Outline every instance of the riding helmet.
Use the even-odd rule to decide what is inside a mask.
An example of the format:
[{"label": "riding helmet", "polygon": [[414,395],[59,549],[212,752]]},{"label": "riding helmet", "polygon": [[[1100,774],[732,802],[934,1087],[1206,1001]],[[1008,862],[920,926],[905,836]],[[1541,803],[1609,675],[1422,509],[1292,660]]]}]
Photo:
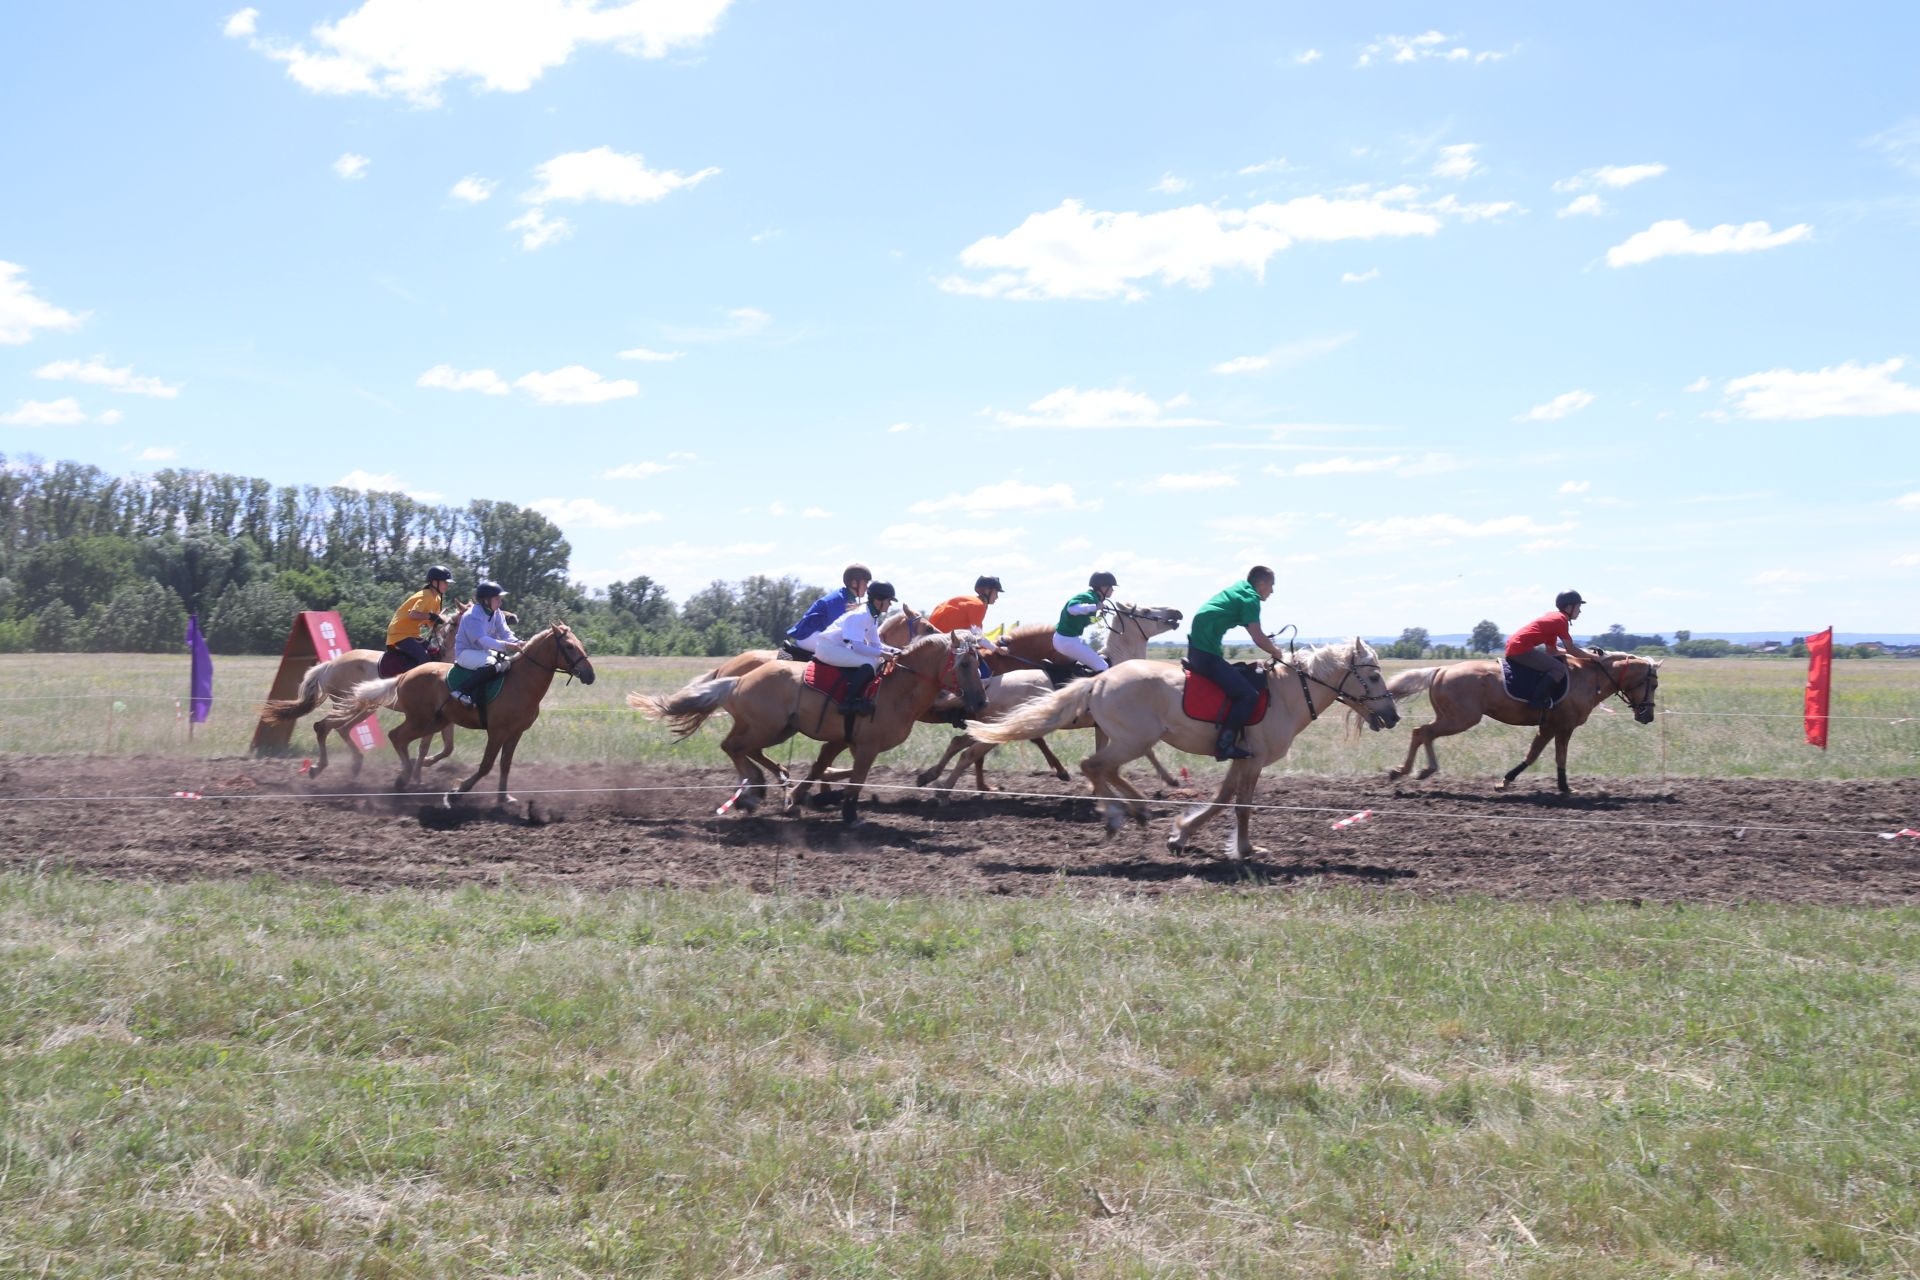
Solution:
[{"label": "riding helmet", "polygon": [[496,582],[489,579],[480,581],[476,586],[473,593],[475,600],[504,596],[507,592]]},{"label": "riding helmet", "polygon": [[425,576],[427,581],[442,580],[450,583],[453,577],[452,571],[445,565],[435,564],[429,568]]},{"label": "riding helmet", "polygon": [[895,590],[891,584],[883,581],[870,582],[867,593],[869,602],[876,598],[886,600],[890,602],[896,600]]},{"label": "riding helmet", "polygon": [[977,578],[974,587],[976,594],[988,590],[1003,591],[1004,589],[1000,579],[994,576],[982,576]]},{"label": "riding helmet", "polygon": [[842,575],[842,581],[844,586],[851,586],[853,581],[857,578],[871,581],[873,575],[871,570],[863,564],[857,562],[847,566]]},{"label": "riding helmet", "polygon": [[1103,588],[1112,588],[1117,587],[1117,580],[1111,572],[1101,571],[1093,574],[1089,580],[1089,588],[1097,590]]},{"label": "riding helmet", "polygon": [[1575,606],[1582,606],[1586,603],[1580,593],[1570,590],[1558,594],[1555,599],[1556,608],[1563,610]]}]

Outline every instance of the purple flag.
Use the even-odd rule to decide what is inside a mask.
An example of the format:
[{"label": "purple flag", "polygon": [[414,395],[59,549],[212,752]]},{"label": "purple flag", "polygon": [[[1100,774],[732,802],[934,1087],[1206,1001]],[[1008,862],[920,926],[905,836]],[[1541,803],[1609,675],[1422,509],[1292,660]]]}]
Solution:
[{"label": "purple flag", "polygon": [[192,723],[204,723],[209,716],[212,704],[213,676],[212,660],[204,636],[199,627],[196,615],[190,615],[186,638],[191,660],[190,693]]}]

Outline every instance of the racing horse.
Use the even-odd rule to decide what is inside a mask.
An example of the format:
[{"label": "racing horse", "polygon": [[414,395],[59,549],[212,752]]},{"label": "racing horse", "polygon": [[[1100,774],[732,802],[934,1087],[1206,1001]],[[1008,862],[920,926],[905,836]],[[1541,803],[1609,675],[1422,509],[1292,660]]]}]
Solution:
[{"label": "racing horse", "polygon": [[[1192,755],[1213,758],[1218,731],[1214,723],[1191,718],[1181,709],[1186,673],[1171,663],[1125,663],[1089,680],[1076,682],[993,723],[968,723],[968,732],[983,743],[1023,740],[1062,728],[1095,726],[1106,738],[1079,766],[1104,804],[1108,834],[1117,833],[1129,815],[1145,821],[1144,797],[1122,778],[1118,768],[1161,741]],[[1232,762],[1214,799],[1178,816],[1166,841],[1171,851],[1182,852],[1193,835],[1222,808],[1234,806],[1235,827],[1225,853],[1235,864],[1260,851],[1251,844],[1249,807],[1262,770],[1284,756],[1296,736],[1337,702],[1360,714],[1374,731],[1392,727],[1400,719],[1372,648],[1356,636],[1350,642],[1303,650],[1285,664],[1267,664],[1271,705],[1263,720],[1246,728],[1242,742],[1252,755]]]},{"label": "racing horse", "polygon": [[[310,667],[302,678],[296,698],[264,702],[259,718],[263,723],[284,722],[306,716],[325,700],[330,711],[313,725],[317,740],[317,760],[306,776],[316,779],[328,766],[327,738],[331,731],[344,739],[370,711],[349,720],[342,720],[333,702],[346,696],[356,685],[376,679],[383,650],[356,648]],[[442,650],[470,605],[464,605],[444,613],[444,621],[433,625],[428,646],[433,652]],[[454,747],[454,727],[450,722],[442,728],[442,749],[429,759],[423,759],[422,767],[434,765],[452,754]],[[358,750],[354,752],[352,774],[357,779],[365,759]]]},{"label": "racing horse", "polygon": [[762,765],[781,775],[763,753],[798,732],[825,744],[806,779],[786,797],[783,812],[795,814],[807,790],[822,778],[833,759],[850,748],[854,757],[841,800],[843,822],[858,826],[857,799],[876,757],[906,741],[914,726],[942,692],[955,693],[969,712],[977,714],[986,704],[973,637],[963,632],[952,636],[936,633],[919,638],[882,667],[871,717],[844,717],[824,693],[804,684],[804,667],[794,662],[770,661],[743,676],[723,676],[701,681],[663,699],[630,692],[626,702],[651,720],[668,722],[678,740],[688,737],[712,714],[725,709],[733,723],[721,744],[742,784],[736,805],[749,813],[770,790]]},{"label": "racing horse", "polygon": [[[517,742],[538,717],[540,704],[557,673],[592,684],[596,676],[584,647],[564,622],[558,622],[529,638],[508,667],[501,691],[487,707],[486,748],[478,768],[442,800],[449,805],[456,795],[466,793],[500,761],[496,803],[509,803],[508,780]],[[355,686],[344,699],[336,699],[337,715],[363,715],[379,708],[395,708],[407,716],[404,723],[388,731],[389,740],[402,762],[395,790],[405,790],[419,781],[420,762],[409,758],[408,745],[422,739],[420,757],[426,755],[425,739],[442,724],[482,730],[475,706],[452,698],[445,677],[451,663],[427,663],[392,678],[367,681]]]},{"label": "racing horse", "polygon": [[1609,697],[1618,696],[1630,707],[1637,722],[1645,725],[1654,721],[1659,662],[1632,654],[1600,651],[1597,663],[1569,660],[1567,693],[1545,713],[1505,693],[1499,660],[1469,660],[1448,665],[1413,669],[1394,675],[1388,686],[1394,698],[1401,701],[1426,691],[1434,708],[1435,720],[1413,729],[1404,765],[1388,772],[1388,780],[1399,780],[1411,773],[1418,750],[1425,748],[1426,764],[1414,780],[1426,780],[1439,770],[1433,740],[1463,732],[1489,716],[1508,725],[1537,726],[1537,733],[1524,759],[1505,774],[1496,789],[1505,790],[1536,760],[1550,738],[1555,744],[1558,792],[1570,795],[1566,764],[1571,734]]}]

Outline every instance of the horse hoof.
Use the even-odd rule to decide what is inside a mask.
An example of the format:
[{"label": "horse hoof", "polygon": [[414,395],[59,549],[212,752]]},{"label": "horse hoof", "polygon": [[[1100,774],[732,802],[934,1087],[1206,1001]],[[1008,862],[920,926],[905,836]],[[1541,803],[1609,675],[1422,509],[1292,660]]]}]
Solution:
[{"label": "horse hoof", "polygon": [[447,810],[451,810],[454,806],[454,802],[459,793],[452,791],[447,791],[442,794],[440,798],[440,808]]},{"label": "horse hoof", "polygon": [[1169,852],[1177,855],[1186,853],[1186,845],[1182,833],[1176,830],[1168,835],[1165,843]]},{"label": "horse hoof", "polygon": [[1054,776],[1061,782],[1072,782],[1072,777],[1065,769],[1055,770]]},{"label": "horse hoof", "polygon": [[1437,773],[1437,769],[1432,768],[1428,768],[1420,771],[1416,776],[1416,780],[1424,781],[1432,777]]},{"label": "horse hoof", "polygon": [[1404,771],[1397,769],[1388,769],[1386,776],[1388,781],[1392,782],[1397,781],[1406,776]]}]

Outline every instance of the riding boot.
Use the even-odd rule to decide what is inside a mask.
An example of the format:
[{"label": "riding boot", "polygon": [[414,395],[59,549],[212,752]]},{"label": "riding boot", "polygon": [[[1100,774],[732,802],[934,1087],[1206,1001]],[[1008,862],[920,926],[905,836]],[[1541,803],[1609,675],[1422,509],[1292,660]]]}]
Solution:
[{"label": "riding boot", "polygon": [[845,713],[849,716],[873,715],[876,703],[865,694],[873,675],[873,668],[869,665],[856,668],[845,669],[847,678],[847,698]]},{"label": "riding boot", "polygon": [[1253,754],[1238,743],[1240,730],[1223,726],[1219,731],[1216,741],[1216,759],[1220,761],[1248,758]]}]

